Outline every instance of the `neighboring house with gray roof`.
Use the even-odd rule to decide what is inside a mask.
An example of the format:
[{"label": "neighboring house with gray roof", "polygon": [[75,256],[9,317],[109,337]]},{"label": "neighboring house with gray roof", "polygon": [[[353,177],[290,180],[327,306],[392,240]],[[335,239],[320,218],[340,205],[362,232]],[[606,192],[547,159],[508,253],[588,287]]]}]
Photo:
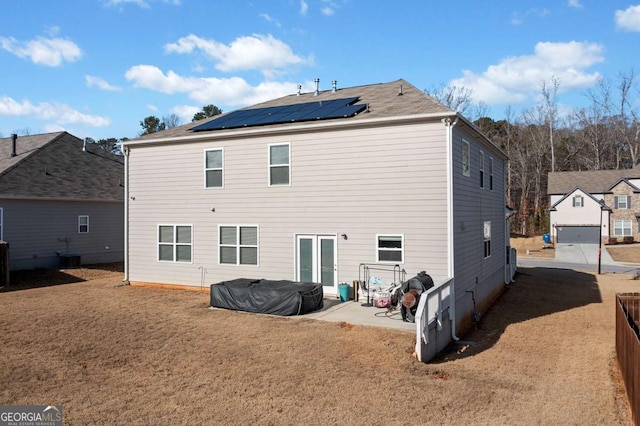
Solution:
[{"label": "neighboring house with gray roof", "polygon": [[0,138],[0,238],[10,244],[10,269],[54,268],[64,266],[122,261],[124,249],[124,159],[110,153],[93,144],[86,144],[80,139],[66,132]]},{"label": "neighboring house with gray roof", "polygon": [[451,335],[473,325],[474,309],[483,313],[511,279],[505,249],[510,243],[505,216],[505,155],[462,116],[439,103],[402,79],[388,83],[294,94],[243,109],[123,142],[126,177],[127,236],[124,277],[132,283],[161,284],[199,287],[240,277],[290,280],[323,283],[325,295],[338,296],[338,284],[363,279],[364,264],[379,278],[391,283],[396,268],[411,277],[424,270],[436,281],[435,299],[428,303],[421,301],[427,330],[417,344],[420,358],[426,360],[451,341]]},{"label": "neighboring house with gray roof", "polygon": [[640,165],[632,169],[588,171],[555,172],[548,175],[548,193],[550,197],[550,231],[553,241],[560,243],[600,243],[610,243],[640,241]]}]

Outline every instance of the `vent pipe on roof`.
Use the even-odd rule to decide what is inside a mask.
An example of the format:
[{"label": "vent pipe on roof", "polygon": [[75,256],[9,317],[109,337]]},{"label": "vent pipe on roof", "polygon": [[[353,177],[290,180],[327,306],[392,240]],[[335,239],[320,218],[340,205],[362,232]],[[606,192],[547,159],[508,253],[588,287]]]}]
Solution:
[{"label": "vent pipe on roof", "polygon": [[403,86],[401,85],[400,84],[399,89],[398,96],[402,96],[403,94]]},{"label": "vent pipe on roof", "polygon": [[332,80],[332,93],[335,93],[337,90],[337,80]]},{"label": "vent pipe on roof", "polygon": [[319,94],[319,85],[320,79],[318,78],[317,77],[314,81],[316,85],[316,90],[315,88],[314,96],[318,96]]},{"label": "vent pipe on roof", "polygon": [[300,96],[301,95],[302,85],[299,84],[297,87],[298,88],[297,95],[298,96]]},{"label": "vent pipe on roof", "polygon": [[82,151],[85,152],[87,151],[87,139],[89,138],[85,138],[83,142],[83,146]]},{"label": "vent pipe on roof", "polygon": [[17,155],[16,151],[17,139],[17,134],[13,134],[11,135],[12,139],[12,150],[11,157],[15,157]]}]

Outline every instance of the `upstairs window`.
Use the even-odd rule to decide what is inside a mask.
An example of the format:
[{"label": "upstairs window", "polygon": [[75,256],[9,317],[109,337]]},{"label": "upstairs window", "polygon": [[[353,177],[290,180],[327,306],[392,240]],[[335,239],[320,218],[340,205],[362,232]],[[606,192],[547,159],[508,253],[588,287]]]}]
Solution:
[{"label": "upstairs window", "polygon": [[219,188],[223,187],[223,161],[224,163],[223,149],[213,149],[205,151],[205,188]]},{"label": "upstairs window", "polygon": [[377,262],[386,262],[403,263],[404,255],[404,239],[403,235],[377,235]]},{"label": "upstairs window", "polygon": [[269,145],[269,186],[284,185],[290,185],[290,144],[278,144],[276,145]]},{"label": "upstairs window", "polygon": [[493,159],[491,156],[489,159],[489,189],[492,190],[493,190]]},{"label": "upstairs window", "polygon": [[577,195],[573,197],[573,207],[583,207],[584,203],[583,197],[581,195]]},{"label": "upstairs window", "polygon": [[167,262],[183,262],[190,263],[192,260],[192,225],[158,225],[158,261]]},{"label": "upstairs window", "polygon": [[484,188],[484,152],[480,150],[479,155],[479,170],[480,188]]},{"label": "upstairs window", "polygon": [[78,218],[78,233],[89,233],[89,216],[87,215],[79,215]]},{"label": "upstairs window", "polygon": [[462,171],[463,175],[469,177],[470,175],[470,160],[469,155],[470,151],[470,147],[468,142],[464,140],[462,140],[462,159],[461,157],[462,165]]},{"label": "upstairs window", "polygon": [[618,209],[629,209],[630,207],[630,197],[626,195],[621,195],[623,196],[615,196],[615,208]]}]

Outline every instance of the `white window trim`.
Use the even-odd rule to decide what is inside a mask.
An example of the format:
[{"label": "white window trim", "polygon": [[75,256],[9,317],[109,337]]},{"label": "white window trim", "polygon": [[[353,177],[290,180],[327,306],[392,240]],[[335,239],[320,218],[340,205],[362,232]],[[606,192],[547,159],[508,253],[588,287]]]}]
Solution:
[{"label": "white window trim", "polygon": [[[572,199],[572,206],[575,207],[584,207],[584,198],[582,195],[578,194],[576,195],[574,195]],[[575,205],[577,200],[581,200],[580,201],[579,205]]]},{"label": "white window trim", "polygon": [[[166,263],[194,264],[194,249],[193,230],[194,228],[192,224],[179,224],[163,223],[157,225],[156,246],[156,257],[158,262]],[[169,226],[173,227],[174,231],[174,242],[172,243],[173,249],[173,260],[161,260],[159,251],[160,241],[160,227],[164,226],[169,227]],[[186,226],[190,227],[191,231],[190,240],[192,241],[188,244],[180,243],[175,242],[176,238],[176,231],[177,227],[186,227]],[[187,245],[191,246],[191,259],[189,262],[181,261],[177,261],[176,251],[176,247],[179,245]],[[167,245],[169,243],[162,243]]]},{"label": "white window trim", "polygon": [[[471,165],[470,161],[471,157],[470,151],[470,144],[466,140],[462,139],[461,154],[461,162],[462,174],[467,177],[470,177],[471,173]],[[465,164],[464,157],[465,145],[467,154],[466,156],[467,162],[466,161],[467,166],[467,170],[465,170]]]},{"label": "white window trim", "polygon": [[[225,180],[225,157],[224,148],[209,148],[204,150],[204,185],[205,189],[220,189],[224,188]],[[222,157],[222,168],[207,168],[207,151],[221,151]],[[222,174],[222,179],[221,186],[217,187],[216,185],[211,187],[207,186],[207,171],[213,171],[217,170],[221,170]]]},{"label": "white window trim", "polygon": [[492,191],[493,191],[493,165],[494,167],[493,161],[493,157],[490,156],[489,159],[489,190]]},{"label": "white window trim", "polygon": [[484,189],[485,185],[484,184],[484,159],[484,153],[481,149],[479,152],[479,167],[480,187],[482,189]]},{"label": "white window trim", "polygon": [[[287,142],[288,143],[273,143],[268,145],[267,160],[267,167],[268,165],[267,174],[268,187],[280,187],[291,186],[291,168],[292,157],[291,144]],[[288,157],[289,159],[288,163],[276,164],[271,164],[271,147],[274,146],[285,146],[285,144],[288,148]],[[281,167],[286,165],[288,168],[288,184],[271,184],[271,167]]]},{"label": "white window trim", "polygon": [[[629,208],[629,198],[631,198],[627,195],[619,195],[615,197],[617,201],[616,203],[617,205],[617,209],[622,210],[628,210]],[[621,207],[620,202],[623,198],[624,202],[624,207]]]},{"label": "white window trim", "polygon": [[[217,243],[218,255],[218,265],[225,266],[235,266],[257,268],[260,266],[260,227],[256,224],[218,224],[218,239]],[[240,264],[240,247],[255,247],[252,245],[240,245],[240,227],[256,227],[256,244],[257,254],[256,252],[257,262],[255,265],[249,264]],[[220,240],[221,236],[221,227],[236,227],[237,244],[233,246],[236,247],[236,263],[234,264],[221,262],[221,250],[222,245]],[[229,245],[225,245],[225,247],[232,247]]]},{"label": "white window trim", "polygon": [[[614,220],[613,232],[613,236],[616,237],[626,237],[633,236],[633,225],[631,220],[629,219],[616,219],[618,220]],[[624,232],[626,228],[627,229],[629,230],[629,234],[627,235],[626,236]],[[622,234],[618,234],[617,231],[618,228],[620,228],[622,232]],[[620,223],[618,222],[622,222],[621,225],[623,226],[616,226],[616,223]],[[623,225],[628,224],[629,226],[625,226]]]},{"label": "white window trim", "polygon": [[[404,234],[396,233],[386,233],[384,234],[376,234],[375,243],[375,257],[377,263],[390,264],[405,264],[405,238]],[[401,254],[401,261],[394,261],[380,260],[380,255],[379,238],[382,237],[401,237],[401,249],[389,249],[385,248],[384,250],[395,251],[399,251]]]},{"label": "white window trim", "polygon": [[[491,245],[492,235],[492,225],[491,221],[484,221],[483,226],[483,258],[486,259],[491,257],[492,255]],[[489,242],[489,250],[488,256],[485,256],[486,252],[485,246],[486,247],[486,242]],[[489,235],[487,236],[485,232],[486,230],[486,225],[489,224]]]},{"label": "white window trim", "polygon": [[[87,234],[90,232],[89,219],[89,215],[78,215],[78,233],[83,234]],[[81,218],[86,218],[86,229],[87,227],[86,231],[82,231],[80,227],[85,225],[85,224],[81,224]]]}]

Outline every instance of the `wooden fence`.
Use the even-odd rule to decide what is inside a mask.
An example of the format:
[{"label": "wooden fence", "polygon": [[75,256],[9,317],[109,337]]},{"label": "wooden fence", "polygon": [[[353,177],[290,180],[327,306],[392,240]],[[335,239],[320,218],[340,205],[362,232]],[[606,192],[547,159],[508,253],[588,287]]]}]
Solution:
[{"label": "wooden fence", "polygon": [[632,414],[632,417],[635,425],[640,425],[640,334],[639,330],[640,314],[640,293],[622,293],[617,295],[616,312],[616,350],[617,358],[625,386]]}]

